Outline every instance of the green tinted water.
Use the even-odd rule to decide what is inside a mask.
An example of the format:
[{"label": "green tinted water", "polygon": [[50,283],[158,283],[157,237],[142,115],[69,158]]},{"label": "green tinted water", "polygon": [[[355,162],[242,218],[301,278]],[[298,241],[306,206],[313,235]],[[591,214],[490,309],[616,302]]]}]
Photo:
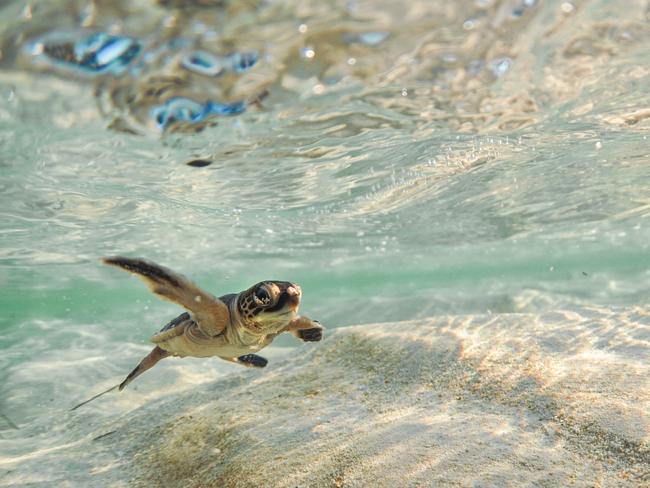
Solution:
[{"label": "green tinted water", "polygon": [[[51,402],[63,406],[96,391],[98,382],[116,380],[140,358],[148,337],[179,310],[152,297],[136,279],[98,264],[100,256],[118,254],[146,257],[182,272],[216,295],[241,290],[263,278],[297,281],[305,291],[302,310],[330,327],[447,314],[524,312],[589,306],[624,307],[646,303],[650,292],[650,146],[647,18],[641,1],[622,14],[606,2],[592,1],[568,14],[557,1],[530,6],[515,16],[516,2],[454,2],[453,6],[416,2],[398,13],[392,2],[332,3],[324,11],[319,2],[250,5],[208,13],[205,9],[170,11],[146,1],[121,9],[97,3],[90,21],[75,2],[34,3],[29,17],[20,1],[1,6],[2,61],[0,75],[0,278],[3,288],[0,297],[0,410],[20,425],[49,414]],[[117,96],[119,80],[90,81],[35,70],[18,52],[25,40],[52,28],[78,26],[81,21],[96,29],[117,25],[123,32],[152,39],[179,36],[207,39],[213,21],[218,45],[242,45],[263,52],[263,60],[232,89],[247,95],[269,90],[262,106],[197,133],[156,134],[137,111]],[[342,32],[389,32],[380,47],[343,42]],[[136,135],[107,128],[117,119],[128,120]],[[199,157],[212,163],[201,169],[184,164]],[[131,81],[127,89],[145,90],[147,80]],[[174,17],[175,27],[156,30]]]}]

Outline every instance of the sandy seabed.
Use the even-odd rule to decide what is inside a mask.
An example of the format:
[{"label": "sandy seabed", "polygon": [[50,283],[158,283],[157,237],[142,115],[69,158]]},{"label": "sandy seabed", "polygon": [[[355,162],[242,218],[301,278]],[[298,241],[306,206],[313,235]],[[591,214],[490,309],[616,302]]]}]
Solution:
[{"label": "sandy seabed", "polygon": [[[31,426],[23,435],[29,436],[54,435],[51,448],[0,457],[0,486],[170,487],[368,487],[507,486],[650,486],[650,311],[640,308],[621,312],[598,309],[531,315],[456,316],[406,322],[364,325],[329,331],[326,341],[275,358],[265,370],[235,370],[223,378],[176,394],[171,387],[143,406],[111,416],[98,416],[92,408],[64,413],[50,426]],[[102,398],[104,409],[119,397]]]}]

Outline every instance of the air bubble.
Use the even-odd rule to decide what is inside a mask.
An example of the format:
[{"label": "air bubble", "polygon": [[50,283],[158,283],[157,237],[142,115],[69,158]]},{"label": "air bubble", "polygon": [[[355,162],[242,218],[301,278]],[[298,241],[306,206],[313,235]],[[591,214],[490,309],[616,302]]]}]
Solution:
[{"label": "air bubble", "polygon": [[470,30],[474,29],[477,25],[477,24],[476,20],[472,19],[467,19],[463,24],[463,29],[466,30]]},{"label": "air bubble", "polygon": [[300,56],[304,58],[311,59],[315,57],[315,50],[311,47],[303,47],[300,51]]},{"label": "air bubble", "polygon": [[502,58],[498,58],[494,60],[490,63],[490,68],[493,73],[498,77],[502,76],[511,68],[512,64],[512,60],[506,56]]}]

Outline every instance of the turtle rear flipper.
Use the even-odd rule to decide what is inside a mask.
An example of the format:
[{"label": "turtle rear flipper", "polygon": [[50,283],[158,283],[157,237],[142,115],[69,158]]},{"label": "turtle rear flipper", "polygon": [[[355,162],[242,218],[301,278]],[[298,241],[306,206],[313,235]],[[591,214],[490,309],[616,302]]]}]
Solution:
[{"label": "turtle rear flipper", "polygon": [[185,277],[159,265],[142,259],[136,259],[117,256],[101,259],[104,264],[115,266],[135,274],[144,281],[151,291],[162,298],[179,304],[188,310],[201,331],[208,336],[216,336],[224,330],[230,319],[229,308],[224,302],[201,289]]},{"label": "turtle rear flipper", "polygon": [[161,348],[156,346],[138,365],[125,379],[118,387],[119,391],[121,391],[131,382],[137,377],[155,365],[160,360],[170,356],[170,353]]},{"label": "turtle rear flipper", "polygon": [[73,411],[79,408],[108,393],[119,388],[120,385],[118,384],[102,392],[97,394],[90,398],[76,405],[72,408],[71,407],[70,411]]},{"label": "turtle rear flipper", "polygon": [[155,365],[160,360],[171,355],[168,352],[156,346],[123,381],[123,382],[95,395],[92,397],[74,406],[71,411],[75,410],[84,405],[112,391],[117,389],[121,391],[138,376]]}]

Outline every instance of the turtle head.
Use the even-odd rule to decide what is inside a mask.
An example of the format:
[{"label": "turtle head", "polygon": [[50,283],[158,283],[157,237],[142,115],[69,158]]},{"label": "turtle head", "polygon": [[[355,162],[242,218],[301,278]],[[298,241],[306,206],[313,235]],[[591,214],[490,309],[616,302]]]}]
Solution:
[{"label": "turtle head", "polygon": [[237,299],[237,307],[244,327],[254,332],[267,333],[275,332],[286,326],[296,315],[299,307],[301,296],[301,288],[297,284],[283,281],[263,281],[240,293]]}]

